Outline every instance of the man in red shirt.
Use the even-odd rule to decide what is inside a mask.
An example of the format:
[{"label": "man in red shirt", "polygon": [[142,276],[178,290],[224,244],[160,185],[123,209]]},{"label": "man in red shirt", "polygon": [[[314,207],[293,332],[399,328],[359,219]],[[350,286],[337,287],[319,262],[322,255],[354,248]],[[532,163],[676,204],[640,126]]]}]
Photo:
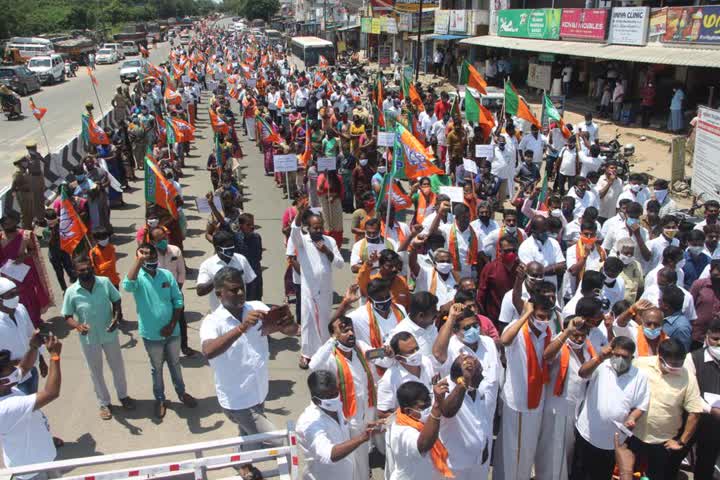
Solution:
[{"label": "man in red shirt", "polygon": [[437,119],[442,119],[445,113],[449,113],[451,106],[449,100],[449,96],[447,92],[441,92],[440,99],[435,102],[434,112]]},{"label": "man in red shirt", "polygon": [[519,262],[517,253],[518,249],[518,240],[514,237],[507,235],[499,239],[500,249],[500,255],[482,269],[477,292],[477,301],[482,310],[481,312],[492,320],[500,333],[505,325],[498,321],[504,295],[513,288]]}]

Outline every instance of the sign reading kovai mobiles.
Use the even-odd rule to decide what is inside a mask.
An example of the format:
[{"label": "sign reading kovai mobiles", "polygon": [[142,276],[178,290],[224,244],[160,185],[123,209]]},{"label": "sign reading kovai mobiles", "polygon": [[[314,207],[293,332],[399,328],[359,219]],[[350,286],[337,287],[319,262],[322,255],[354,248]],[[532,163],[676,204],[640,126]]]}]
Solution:
[{"label": "sign reading kovai mobiles", "polygon": [[668,7],[667,12],[666,29],[662,39],[663,42],[709,43],[714,44],[720,43],[720,6],[699,6],[695,7]]},{"label": "sign reading kovai mobiles", "polygon": [[604,40],[605,36],[608,14],[608,9],[590,9],[571,8],[562,10],[560,32],[560,36],[565,39]]},{"label": "sign reading kovai mobiles", "polygon": [[650,7],[617,7],[612,9],[611,16],[608,43],[615,44],[638,45],[646,45],[648,36],[648,26],[650,18]]},{"label": "sign reading kovai mobiles", "polygon": [[560,27],[561,9],[511,9],[498,11],[498,19],[497,34],[500,36],[525,38],[548,39],[558,39],[560,35]]}]

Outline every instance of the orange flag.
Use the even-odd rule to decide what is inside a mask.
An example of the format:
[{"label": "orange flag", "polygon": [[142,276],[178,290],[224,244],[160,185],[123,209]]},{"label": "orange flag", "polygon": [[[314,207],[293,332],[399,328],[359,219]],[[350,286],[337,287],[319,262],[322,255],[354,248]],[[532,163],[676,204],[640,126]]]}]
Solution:
[{"label": "orange flag", "polygon": [[111,142],[108,136],[101,127],[98,126],[92,116],[88,116],[88,136],[90,143],[97,145],[109,145]]},{"label": "orange flag", "polygon": [[308,164],[312,157],[311,138],[311,134],[309,126],[306,119],[305,134],[305,145],[303,153],[300,155],[298,155],[298,159],[306,168]]},{"label": "orange flag", "polygon": [[169,211],[174,218],[178,219],[178,211],[175,199],[178,195],[177,191],[174,185],[165,178],[153,156],[148,152],[145,157],[145,192],[146,202],[153,203]]},{"label": "orange flag", "polygon": [[33,114],[38,121],[40,121],[43,117],[47,111],[47,108],[41,108],[36,106],[32,98],[29,99],[29,104]]},{"label": "orange flag", "polygon": [[172,126],[175,133],[175,137],[177,142],[181,143],[186,142],[190,142],[194,140],[195,127],[181,119],[177,118],[172,118]]},{"label": "orange flag", "polygon": [[61,249],[71,255],[72,255],[79,244],[87,233],[87,228],[83,223],[77,214],[68,194],[66,185],[61,186],[61,199],[59,225],[60,243]]},{"label": "orange flag", "polygon": [[88,75],[90,76],[92,82],[96,87],[98,84],[97,79],[96,79],[92,70],[89,66],[87,67],[86,67]]},{"label": "orange flag", "polygon": [[166,103],[174,105],[179,105],[182,101],[182,97],[180,94],[166,86],[165,95],[164,95]]},{"label": "orange flag", "polygon": [[225,134],[229,133],[229,125],[221,118],[211,109],[209,109],[209,114],[213,131],[217,133],[221,133]]}]

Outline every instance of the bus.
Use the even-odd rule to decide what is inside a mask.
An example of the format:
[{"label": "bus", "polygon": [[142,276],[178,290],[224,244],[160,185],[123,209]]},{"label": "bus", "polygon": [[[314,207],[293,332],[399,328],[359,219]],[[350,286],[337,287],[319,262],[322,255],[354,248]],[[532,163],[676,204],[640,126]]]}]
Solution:
[{"label": "bus", "polygon": [[40,56],[48,56],[54,52],[54,47],[51,41],[46,39],[35,37],[12,37],[6,46],[6,50],[17,50],[19,56],[25,61],[33,57]]},{"label": "bus", "polygon": [[335,49],[332,42],[315,37],[309,36],[293,37],[290,46],[291,60],[299,70],[305,70],[310,67],[318,65],[320,55],[324,56],[330,65],[335,65]]}]

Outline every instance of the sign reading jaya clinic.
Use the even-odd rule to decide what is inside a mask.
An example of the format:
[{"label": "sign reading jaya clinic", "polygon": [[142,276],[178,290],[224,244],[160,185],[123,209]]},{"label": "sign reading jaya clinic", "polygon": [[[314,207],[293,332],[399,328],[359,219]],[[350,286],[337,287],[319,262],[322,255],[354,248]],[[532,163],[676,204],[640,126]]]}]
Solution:
[{"label": "sign reading jaya clinic", "polygon": [[646,45],[648,37],[648,26],[650,19],[650,7],[616,7],[611,11],[610,29],[608,39],[608,43],[613,44],[638,45]]},{"label": "sign reading jaya clinic", "polygon": [[498,36],[524,38],[547,39],[558,39],[560,35],[560,25],[561,9],[510,9],[498,11],[498,21],[497,32]]},{"label": "sign reading jaya clinic", "polygon": [[564,39],[605,40],[605,36],[608,14],[609,9],[592,9],[571,8],[562,10],[560,32],[560,37]]}]

